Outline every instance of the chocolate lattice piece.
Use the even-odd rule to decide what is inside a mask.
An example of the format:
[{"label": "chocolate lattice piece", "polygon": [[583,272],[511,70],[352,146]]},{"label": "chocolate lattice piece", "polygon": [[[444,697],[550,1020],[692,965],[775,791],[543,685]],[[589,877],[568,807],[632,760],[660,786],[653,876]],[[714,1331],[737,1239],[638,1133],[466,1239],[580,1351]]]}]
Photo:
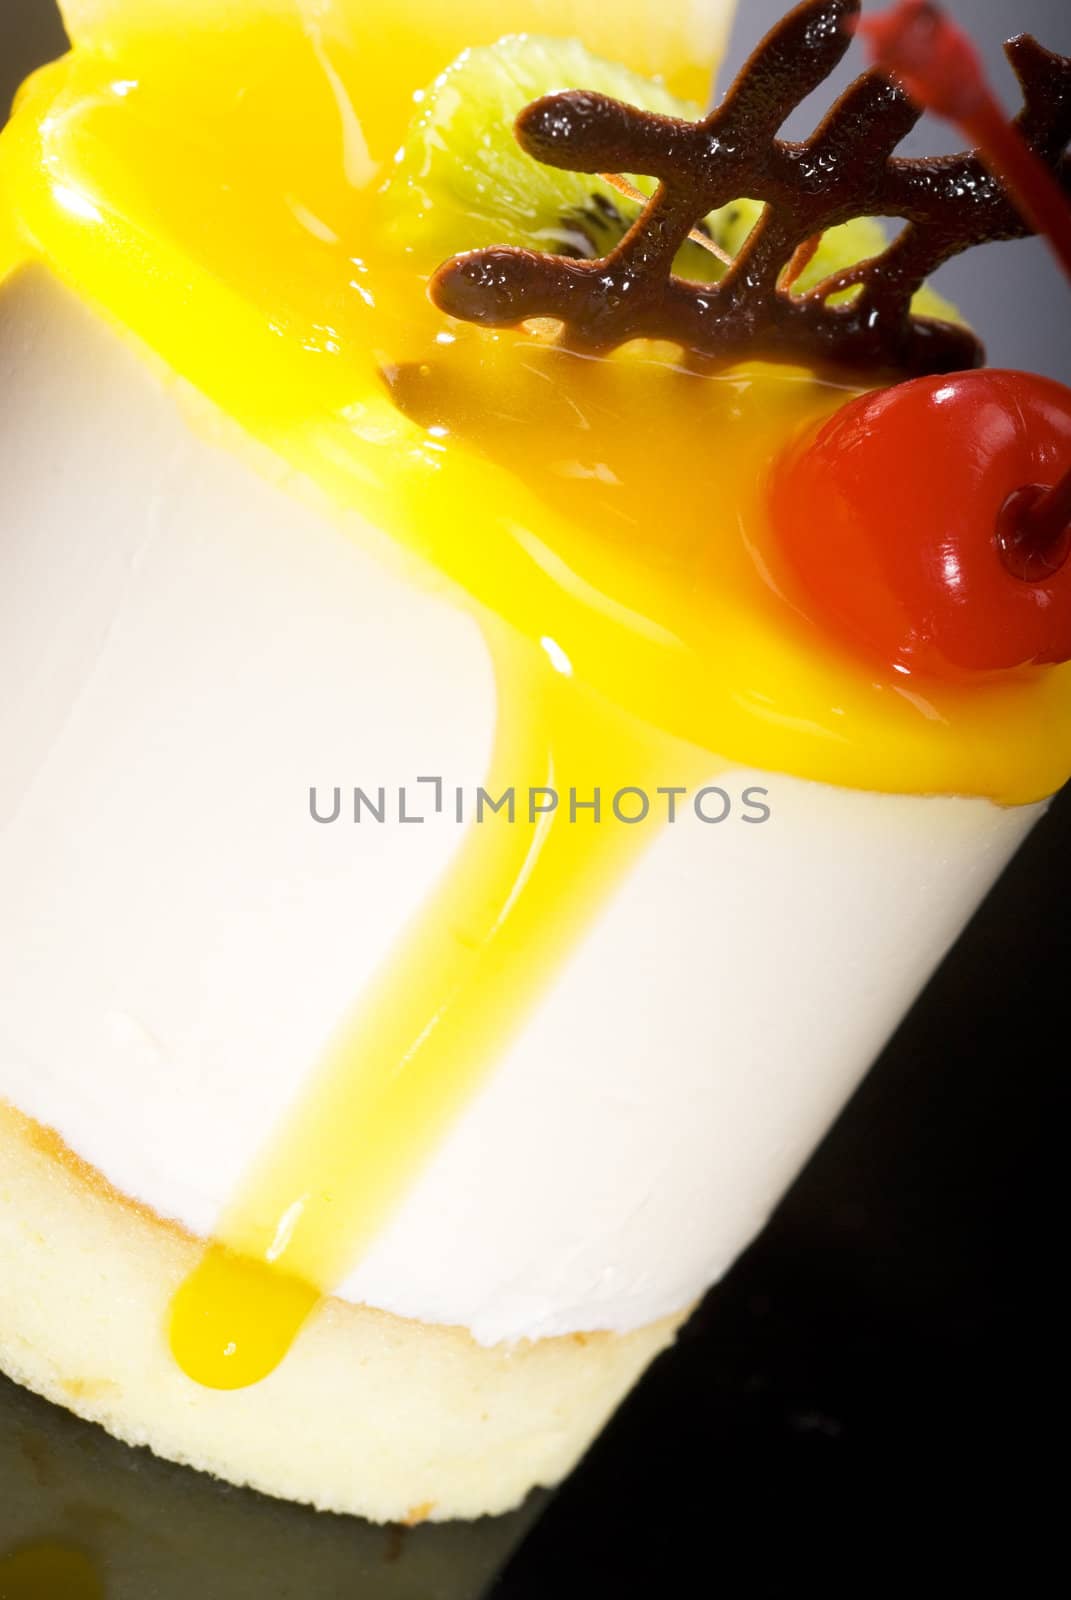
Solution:
[{"label": "chocolate lattice piece", "polygon": [[[892,154],[922,113],[878,68],[865,73],[842,95],[811,138],[798,143],[776,137],[787,117],[836,67],[848,48],[861,0],[804,0],[761,43],[715,112],[699,123],[656,115],[581,89],[549,96],[528,107],[517,120],[517,138],[526,152],[550,166],[589,173],[638,173],[657,178],[660,188],[615,251],[596,261],[580,261],[507,246],[476,251],[444,263],[432,281],[431,294],[441,310],[462,319],[500,328],[540,317],[558,320],[569,347],[603,353],[637,337],[672,341],[719,366],[750,358],[919,375],[975,367],[985,360],[981,342],[966,328],[912,315],[911,297],[939,265],[976,244],[1028,236],[1033,231],[977,155],[900,159]],[[1071,192],[1071,62],[1023,35],[1005,46],[1025,97],[1018,128]],[[741,198],[761,200],[766,208],[722,282],[691,283],[673,274],[675,260],[691,229],[711,213]],[[863,215],[900,218],[907,224],[885,252],[799,294],[791,289],[822,232]],[[829,304],[831,295],[854,289],[850,303]]]}]

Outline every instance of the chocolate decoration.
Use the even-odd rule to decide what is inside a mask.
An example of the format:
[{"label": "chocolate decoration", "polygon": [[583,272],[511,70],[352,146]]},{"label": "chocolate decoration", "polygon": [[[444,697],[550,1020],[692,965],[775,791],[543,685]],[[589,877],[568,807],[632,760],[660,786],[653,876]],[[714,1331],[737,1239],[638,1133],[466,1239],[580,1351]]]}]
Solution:
[{"label": "chocolate decoration", "polygon": [[[861,0],[803,0],[760,44],[716,110],[699,123],[652,114],[583,89],[551,95],[530,105],[517,120],[516,134],[524,150],[547,165],[588,173],[638,173],[658,178],[660,187],[624,240],[605,258],[586,262],[505,246],[457,256],[440,267],[429,288],[435,304],[455,317],[494,327],[512,326],[534,317],[559,320],[567,346],[598,354],[638,337],[672,341],[718,366],[751,359],[913,375],[942,373],[982,365],[985,348],[966,327],[912,315],[911,298],[937,266],[977,244],[1029,236],[1033,230],[976,154],[898,160],[892,154],[922,113],[878,68],[865,73],[843,94],[809,140],[793,143],[776,137],[786,118],[833,71],[849,47]],[[1071,193],[1071,62],[1023,35],[1005,46],[1025,99],[1017,127]],[[720,284],[697,284],[673,275],[674,261],[689,232],[712,212],[744,196],[765,202],[765,211]],[[804,295],[789,292],[822,232],[863,215],[902,218],[907,225],[882,255],[837,274]],[[855,289],[851,303],[831,307],[831,295]]]}]

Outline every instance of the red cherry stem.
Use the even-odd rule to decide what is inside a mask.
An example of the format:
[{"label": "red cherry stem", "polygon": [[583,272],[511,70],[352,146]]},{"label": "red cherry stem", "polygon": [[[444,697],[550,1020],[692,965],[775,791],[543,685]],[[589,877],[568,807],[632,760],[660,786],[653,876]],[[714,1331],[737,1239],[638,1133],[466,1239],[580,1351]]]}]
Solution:
[{"label": "red cherry stem", "polygon": [[992,95],[988,93],[975,114],[961,124],[973,144],[977,146],[990,169],[999,177],[1025,219],[1048,240],[1067,275],[1071,278],[1071,205],[1066,194],[1050,171],[1006,116],[1002,108]]},{"label": "red cherry stem", "polygon": [[[858,30],[869,43],[874,62],[900,83],[916,103],[957,124],[1007,190],[1026,221],[1048,240],[1066,273],[1071,279],[1071,204],[1057,180],[1006,115],[985,76],[983,64],[968,34],[931,0],[902,0],[889,14],[859,21]],[[1065,548],[1071,520],[1071,472],[1055,487],[1023,500],[1018,513],[1020,538],[1040,555]]]},{"label": "red cherry stem", "polygon": [[1043,554],[1060,549],[1065,542],[1071,525],[1071,471],[1056,486],[1040,495],[1026,514],[1024,521],[1031,537],[1029,541],[1033,548]]},{"label": "red cherry stem", "polygon": [[869,44],[873,59],[889,76],[900,81],[915,103],[957,124],[1010,194],[1025,219],[1050,242],[1066,272],[1071,276],[1071,206],[1060,184],[1005,113],[986,78],[982,62],[969,35],[932,0],[900,0],[889,14],[858,21],[858,31]]}]

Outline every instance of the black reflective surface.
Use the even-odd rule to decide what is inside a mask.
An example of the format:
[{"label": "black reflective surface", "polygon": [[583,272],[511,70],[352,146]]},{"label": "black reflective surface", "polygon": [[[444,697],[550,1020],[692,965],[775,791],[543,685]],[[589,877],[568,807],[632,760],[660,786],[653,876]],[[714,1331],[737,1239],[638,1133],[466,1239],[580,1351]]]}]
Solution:
[{"label": "black reflective surface", "polygon": [[99,1430],[0,1380],[0,1600],[352,1600],[482,1600],[498,1569],[542,1508],[539,1496],[514,1517],[408,1529],[375,1527],[350,1518],[323,1515],[226,1486],[118,1443]]}]

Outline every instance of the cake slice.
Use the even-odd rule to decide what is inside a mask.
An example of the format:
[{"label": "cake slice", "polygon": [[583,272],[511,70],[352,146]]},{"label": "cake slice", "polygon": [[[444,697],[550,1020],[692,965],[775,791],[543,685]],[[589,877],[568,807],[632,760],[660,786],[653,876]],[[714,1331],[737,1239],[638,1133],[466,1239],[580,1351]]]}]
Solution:
[{"label": "cake slice", "polygon": [[[444,315],[424,292],[437,259],[402,244],[384,159],[461,45],[490,47],[500,25],[580,32],[629,70],[660,69],[687,95],[724,22],[724,7],[625,6],[610,41],[602,10],[559,6],[391,8],[334,6],[316,26],[288,6],[203,4],[177,48],[174,5],[74,7],[75,54],[31,85],[0,150],[9,196],[0,222],[3,512],[0,673],[19,690],[0,705],[0,1366],[21,1383],[165,1457],[320,1508],[409,1523],[500,1512],[567,1473],[637,1377],[756,1232],[1070,767],[1065,666],[946,683],[876,665],[807,614],[778,545],[765,494],[775,463],[871,385],[788,364],[701,371],[651,341],[590,360],[540,325],[496,333]],[[850,10],[829,0],[804,20]]]}]

